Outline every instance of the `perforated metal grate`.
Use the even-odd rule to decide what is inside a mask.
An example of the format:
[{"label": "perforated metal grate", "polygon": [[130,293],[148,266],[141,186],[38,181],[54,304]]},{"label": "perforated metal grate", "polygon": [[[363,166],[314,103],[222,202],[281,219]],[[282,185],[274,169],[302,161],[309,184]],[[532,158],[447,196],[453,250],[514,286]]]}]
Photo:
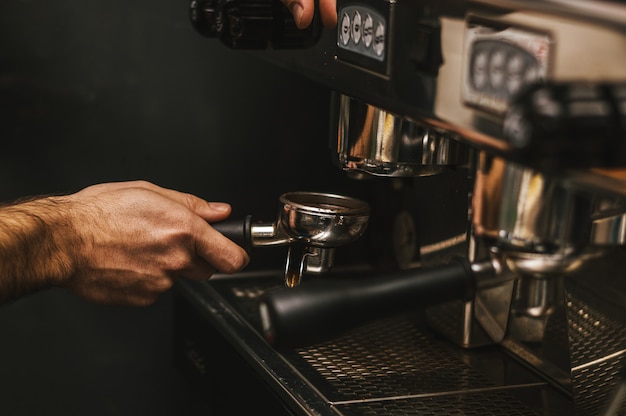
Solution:
[{"label": "perforated metal grate", "polygon": [[[391,317],[367,324],[331,341],[310,347],[280,352],[284,359],[342,415],[523,415],[571,415],[571,409],[564,398],[555,404],[546,403],[548,385],[496,348],[477,351],[462,350],[440,339],[424,328],[421,317],[418,313]],[[257,297],[270,287],[240,284],[235,288],[228,288],[226,292],[239,311],[254,325],[258,320]]]},{"label": "perforated metal grate", "polygon": [[486,388],[495,386],[484,375],[474,370],[467,364],[451,356],[449,352],[431,338],[419,331],[417,325],[407,316],[399,316],[370,324],[349,333],[333,341],[305,349],[296,350],[302,360],[334,387],[334,391],[330,393],[334,400],[356,400],[364,398],[379,398],[408,395]]},{"label": "perforated metal grate", "polygon": [[[537,415],[504,388],[495,384],[487,376],[452,354],[441,343],[423,333],[410,317],[398,316],[376,322],[353,331],[332,342],[301,350],[296,353],[307,363],[298,365],[304,375],[314,379],[313,371],[331,385],[326,393],[343,415],[399,415],[408,414],[431,415]],[[490,393],[474,393],[484,389]],[[291,357],[292,362],[299,362]]]},{"label": "perforated metal grate", "polygon": [[[582,414],[591,416],[601,414],[602,410],[606,405],[611,393],[620,381],[621,373],[626,365],[626,329],[623,324],[584,302],[570,292],[567,300],[569,333],[572,359],[572,377],[577,409]],[[619,415],[626,415],[626,403],[622,403]]]}]

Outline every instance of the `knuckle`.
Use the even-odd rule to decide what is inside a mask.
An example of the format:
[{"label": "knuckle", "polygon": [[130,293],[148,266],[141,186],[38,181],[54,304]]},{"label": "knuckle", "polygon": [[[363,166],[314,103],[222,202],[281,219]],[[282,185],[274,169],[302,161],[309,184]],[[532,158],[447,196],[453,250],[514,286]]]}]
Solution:
[{"label": "knuckle", "polygon": [[238,251],[234,251],[229,254],[224,256],[223,261],[224,259],[223,272],[226,273],[233,273],[239,271],[247,265],[248,257],[244,250],[240,250]]},{"label": "knuckle", "polygon": [[166,269],[176,272],[181,272],[188,269],[191,265],[193,261],[192,257],[190,253],[184,250],[178,250],[168,258]]}]

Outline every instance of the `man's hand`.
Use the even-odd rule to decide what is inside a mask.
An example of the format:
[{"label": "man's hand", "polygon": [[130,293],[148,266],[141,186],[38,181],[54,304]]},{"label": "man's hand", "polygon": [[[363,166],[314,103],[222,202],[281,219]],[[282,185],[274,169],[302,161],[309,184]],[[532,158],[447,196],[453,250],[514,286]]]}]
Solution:
[{"label": "man's hand", "polygon": [[[54,285],[66,287],[83,298],[100,303],[146,305],[154,302],[159,294],[169,289],[182,276],[194,279],[208,279],[214,272],[231,273],[242,269],[248,263],[248,255],[244,250],[212,228],[209,223],[226,219],[230,213],[230,205],[221,203],[210,203],[191,195],[159,187],[150,183],[139,181],[96,185],[69,196],[45,198],[0,210],[0,298],[4,298],[2,291],[14,292],[11,297],[20,296],[33,289]],[[21,223],[13,220],[23,214],[25,218]],[[18,267],[10,267],[13,262],[19,262]]]},{"label": "man's hand", "polygon": [[[289,9],[293,15],[297,25],[299,28],[303,29],[309,26],[313,20],[315,4],[314,0],[282,0],[283,2]],[[319,6],[322,23],[325,26],[330,28],[335,27],[337,23],[336,0],[319,0]]]}]

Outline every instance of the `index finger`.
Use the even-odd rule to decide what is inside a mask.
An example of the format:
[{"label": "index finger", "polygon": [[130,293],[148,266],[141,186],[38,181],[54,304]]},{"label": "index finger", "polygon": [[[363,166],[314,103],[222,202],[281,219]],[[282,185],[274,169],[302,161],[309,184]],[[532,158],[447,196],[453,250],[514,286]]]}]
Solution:
[{"label": "index finger", "polygon": [[207,224],[201,227],[200,233],[196,235],[195,244],[195,251],[197,255],[213,267],[218,271],[224,273],[234,273],[246,267],[249,261],[249,256],[245,249],[241,247],[234,242],[217,231]]},{"label": "index finger", "polygon": [[141,181],[139,182],[133,182],[134,186],[152,191],[160,195],[183,205],[188,209],[205,220],[211,222],[221,221],[227,218],[231,212],[231,205],[221,202],[210,202],[192,194],[161,187],[149,182]]}]

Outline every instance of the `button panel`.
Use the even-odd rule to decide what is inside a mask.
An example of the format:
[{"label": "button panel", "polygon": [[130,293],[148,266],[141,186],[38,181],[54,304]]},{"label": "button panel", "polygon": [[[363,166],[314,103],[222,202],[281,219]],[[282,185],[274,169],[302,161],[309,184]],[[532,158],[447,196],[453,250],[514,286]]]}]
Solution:
[{"label": "button panel", "polygon": [[534,83],[543,81],[547,75],[551,45],[551,41],[548,35],[514,27],[508,27],[502,30],[494,28],[481,24],[470,23],[466,31],[466,39],[464,63],[463,98],[465,103],[499,115],[503,114],[508,109],[510,101],[515,96],[526,86]]},{"label": "button panel", "polygon": [[338,47],[378,61],[384,61],[386,53],[387,21],[380,13],[369,7],[364,5],[343,6],[339,11],[339,25],[337,35],[337,43]]}]

